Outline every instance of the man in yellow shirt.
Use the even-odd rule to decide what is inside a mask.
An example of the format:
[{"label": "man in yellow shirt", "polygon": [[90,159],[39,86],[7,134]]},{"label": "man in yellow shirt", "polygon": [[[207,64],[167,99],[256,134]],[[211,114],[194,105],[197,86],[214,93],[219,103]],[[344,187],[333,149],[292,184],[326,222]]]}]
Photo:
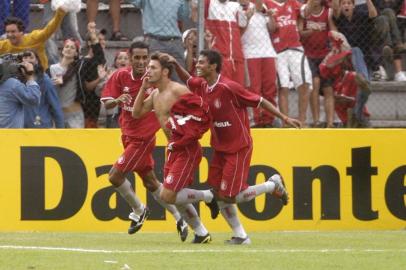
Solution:
[{"label": "man in yellow shirt", "polygon": [[0,55],[11,53],[15,53],[22,52],[28,49],[31,49],[36,51],[43,66],[45,70],[48,69],[48,60],[46,55],[45,48],[46,42],[50,37],[59,27],[66,13],[63,9],[60,8],[56,11],[55,15],[43,29],[35,30],[27,34],[24,34],[24,26],[23,21],[18,18],[12,17],[7,18],[4,22],[5,31],[7,39],[3,40],[0,40]]}]

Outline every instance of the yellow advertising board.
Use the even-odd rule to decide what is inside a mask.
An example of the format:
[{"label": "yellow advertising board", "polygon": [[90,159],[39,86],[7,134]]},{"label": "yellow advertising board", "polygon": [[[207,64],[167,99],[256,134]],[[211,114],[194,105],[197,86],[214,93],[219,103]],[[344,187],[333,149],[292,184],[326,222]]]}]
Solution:
[{"label": "yellow advertising board", "polygon": [[[297,230],[401,229],[406,227],[406,130],[400,129],[359,130],[277,129],[253,129],[254,149],[248,182],[252,184],[263,182],[276,171],[284,177],[290,196],[290,203],[284,207],[274,198],[268,194],[259,196],[253,201],[238,205],[240,218],[248,231]],[[125,231],[128,225],[126,218],[130,209],[115,192],[108,180],[108,171],[122,152],[120,130],[0,130],[1,163],[0,200],[0,231]],[[128,175],[129,181],[135,181],[136,194],[150,207],[152,213],[142,231],[175,231],[175,220],[158,205],[146,191],[137,175]],[[202,139],[204,155],[193,186],[197,188],[207,188],[206,183],[209,157],[212,151],[209,145],[209,134]],[[199,207],[202,220],[210,231],[230,231],[222,218],[211,220],[209,210],[202,202]],[[165,152],[165,137],[159,132],[157,139],[157,147],[154,153],[157,174],[161,179]]]}]

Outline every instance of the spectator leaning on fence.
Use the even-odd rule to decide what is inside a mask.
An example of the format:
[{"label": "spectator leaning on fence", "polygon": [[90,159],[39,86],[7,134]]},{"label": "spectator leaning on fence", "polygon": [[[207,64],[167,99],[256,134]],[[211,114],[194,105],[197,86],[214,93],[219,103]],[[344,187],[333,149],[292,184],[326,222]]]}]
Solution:
[{"label": "spectator leaning on fence", "polygon": [[320,116],[320,106],[319,101],[320,87],[322,91],[321,93],[324,97],[324,105],[326,116],[326,127],[330,128],[333,127],[334,113],[334,99],[331,79],[327,79],[321,78],[320,73],[319,66],[329,51],[328,33],[329,29],[333,28],[331,9],[328,8],[325,0],[309,0],[306,5],[302,6],[302,16],[304,16],[304,12],[307,7],[309,8],[309,14],[305,19],[299,21],[299,30],[306,57],[307,57],[312,74],[313,80],[313,87],[310,98],[310,104],[313,120],[313,126],[316,127],[323,127],[322,126],[319,120]]},{"label": "spectator leaning on fence", "polygon": [[[146,40],[149,44],[150,52],[158,51],[168,53],[177,59],[183,66],[185,65],[184,56],[184,50],[182,40],[182,34],[179,28],[178,22],[188,19],[190,12],[189,0],[173,0],[169,1],[165,0],[127,0],[136,7],[142,9],[142,21],[143,29]],[[180,81],[176,74],[173,74],[172,79]]]},{"label": "spectator leaning on fence", "polygon": [[332,4],[333,6],[333,10],[334,22],[338,31],[344,35],[351,47],[352,54],[352,66],[359,76],[359,84],[362,90],[369,90],[369,82],[370,78],[368,69],[364,57],[364,52],[369,52],[368,42],[364,34],[369,33],[369,27],[372,19],[377,16],[376,10],[371,0],[367,0],[367,9],[355,8],[354,0],[341,0],[341,5],[339,0],[333,0]]},{"label": "spectator leaning on fence", "polygon": [[[263,0],[257,0],[253,4],[248,0],[240,0],[240,3],[246,13],[248,21],[248,25],[243,31],[241,39],[243,51],[247,66],[246,83],[248,90],[262,96],[271,102],[276,107],[276,96],[277,92],[276,81],[276,54],[271,41],[268,29],[275,22],[268,16],[263,8]],[[247,108],[251,127],[271,127],[274,119],[274,115],[260,107],[258,108],[251,108]]]},{"label": "spectator leaning on fence", "polygon": [[49,76],[45,73],[43,68],[35,51],[31,50],[26,50],[23,55],[23,61],[31,62],[34,66],[35,80],[40,87],[41,95],[39,106],[34,105],[30,106],[28,105],[24,106],[24,111],[25,115],[24,120],[24,128],[64,128],[63,113],[56,90]]},{"label": "spectator leaning on fence", "polygon": [[62,49],[62,58],[59,62],[50,66],[50,72],[53,83],[56,87],[61,104],[64,114],[64,123],[66,128],[84,128],[84,115],[81,103],[84,101],[84,92],[79,91],[78,84],[79,77],[78,74],[79,53],[80,45],[79,41],[72,39],[66,39]]},{"label": "spectator leaning on fence", "polygon": [[320,75],[324,78],[333,80],[333,84],[335,100],[335,110],[342,123],[348,127],[365,127],[369,126],[369,115],[367,111],[366,106],[370,93],[369,87],[366,87],[366,82],[363,75],[354,71],[353,61],[351,56],[353,52],[357,52],[357,50],[351,49],[344,35],[335,31],[330,31],[329,34],[330,44],[331,50],[320,65]]},{"label": "spectator leaning on fence", "polygon": [[84,57],[80,59],[78,71],[80,76],[79,87],[80,89],[85,95],[83,106],[85,118],[85,128],[97,128],[97,125],[100,108],[101,85],[104,85],[107,74],[106,69],[106,60],[104,54],[105,40],[104,31],[98,31],[94,22],[89,22],[88,27],[88,42],[87,46],[88,48],[88,54]]},{"label": "spectator leaning on fence", "polygon": [[[362,68],[367,62],[364,56],[368,56],[369,59],[377,53],[371,53],[373,50],[373,45],[380,45],[378,44],[371,44],[371,27],[373,26],[373,22],[377,15],[377,12],[371,0],[366,0],[366,4],[355,6],[354,0],[333,0],[332,5],[334,22],[338,31],[345,35],[352,49],[352,56],[355,70],[364,76],[369,81],[370,76],[368,70],[363,70]],[[376,64],[372,64],[370,60],[369,65],[374,72],[376,69]]]},{"label": "spectator leaning on fence", "polygon": [[[191,28],[183,32],[182,37],[182,41],[184,45],[185,49],[185,59],[186,65],[185,67],[189,74],[195,75],[197,59],[198,50],[197,39],[197,29],[195,28]],[[205,32],[204,39],[204,48],[208,48],[210,49],[212,48],[213,36],[210,32],[206,30]]]},{"label": "spectator leaning on fence", "polygon": [[[292,79],[295,88],[297,89],[299,97],[298,107],[299,115],[299,119],[304,127],[306,119],[306,114],[309,102],[309,87],[312,83],[312,76],[310,68],[301,43],[298,28],[298,21],[301,17],[301,13],[300,9],[302,5],[298,0],[268,0],[265,2],[268,9],[268,15],[274,17],[275,23],[271,30],[271,34],[273,45],[278,54],[277,69],[280,84],[279,93],[279,106],[282,113],[288,114],[289,110],[288,104],[289,88],[289,83]],[[309,13],[307,7],[303,12],[306,17]]]},{"label": "spectator leaning on fence", "polygon": [[205,0],[205,28],[213,35],[212,48],[218,51],[222,55],[223,59],[222,74],[237,82],[242,85],[244,85],[244,57],[241,45],[241,29],[247,26],[247,18],[239,3],[228,1],[230,0]]},{"label": "spectator leaning on fence", "polygon": [[48,68],[48,60],[46,56],[45,47],[46,42],[50,37],[59,27],[66,13],[62,8],[58,8],[52,20],[43,28],[38,30],[35,30],[28,34],[24,34],[25,27],[21,19],[13,17],[7,18],[4,23],[7,40],[0,40],[0,55],[8,53],[13,53],[22,52],[28,49],[32,49],[37,52],[40,60],[45,70]]},{"label": "spectator leaning on fence", "polygon": [[[0,79],[0,128],[24,128],[24,106],[28,105],[35,106],[39,106],[41,93],[39,85],[35,82],[33,73],[34,69],[32,64],[28,62],[22,62],[22,65],[26,68],[23,74],[25,83],[13,77],[7,76],[3,67],[1,69],[2,73]],[[3,60],[1,60],[0,65],[3,65]]]}]

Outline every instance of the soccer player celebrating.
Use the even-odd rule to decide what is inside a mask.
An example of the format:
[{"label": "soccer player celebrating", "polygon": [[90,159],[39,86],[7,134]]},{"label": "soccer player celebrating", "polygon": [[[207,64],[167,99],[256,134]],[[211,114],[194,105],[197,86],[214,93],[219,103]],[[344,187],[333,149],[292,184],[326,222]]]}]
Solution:
[{"label": "soccer player celebrating", "polygon": [[130,182],[125,177],[126,173],[131,172],[136,172],[141,178],[146,189],[151,192],[154,198],[172,214],[177,222],[177,229],[182,241],[186,240],[188,233],[188,227],[175,206],[167,204],[158,198],[162,188],[162,184],[158,181],[153,169],[154,162],[152,156],[152,152],[155,146],[155,133],[159,130],[160,126],[154,114],[150,113],[139,119],[132,118],[132,107],[133,101],[140,90],[142,83],[142,76],[145,72],[149,57],[149,49],[148,45],[142,42],[133,42],[129,50],[131,66],[120,69],[113,73],[107,82],[102,94],[101,99],[107,110],[119,105],[121,109],[119,121],[122,133],[122,140],[124,147],[124,152],[113,166],[109,174],[109,180],[120,194],[133,209],[129,216],[131,223],[127,233],[132,234],[137,232],[142,226],[149,214],[149,210],[139,199],[135,194]]},{"label": "soccer player celebrating", "polygon": [[[175,204],[184,217],[195,231],[195,237],[192,243],[207,243],[211,241],[211,237],[207,230],[201,222],[196,211],[191,203],[205,201],[210,208],[213,217],[218,216],[219,210],[212,191],[208,190],[198,190],[187,188],[193,181],[194,174],[202,158],[202,149],[198,141],[209,128],[210,122],[208,111],[208,106],[201,97],[194,94],[185,86],[170,80],[173,65],[169,61],[169,55],[157,52],[151,56],[143,83],[134,103],[133,112],[133,117],[139,119],[154,110],[160,124],[168,140],[168,152],[164,170],[164,179],[163,188],[160,195],[161,199],[167,203]],[[151,95],[144,94],[152,88]]]},{"label": "soccer player celebrating", "polygon": [[265,183],[249,186],[247,181],[252,151],[252,141],[246,107],[261,107],[282,119],[286,124],[297,128],[301,126],[300,121],[290,118],[283,114],[266,99],[245,89],[240,85],[224,76],[220,75],[222,62],[222,56],[215,50],[202,50],[200,54],[196,65],[197,77],[191,77],[172,57],[171,61],[176,64],[176,70],[181,78],[186,81],[189,89],[201,96],[208,102],[212,119],[211,128],[211,145],[214,151],[208,174],[208,183],[214,188],[221,213],[232,229],[234,234],[232,238],[226,241],[227,244],[250,244],[251,242],[237,216],[236,203],[249,201],[263,193],[269,193],[277,197],[286,205],[288,201],[288,195],[280,175],[273,175]]}]

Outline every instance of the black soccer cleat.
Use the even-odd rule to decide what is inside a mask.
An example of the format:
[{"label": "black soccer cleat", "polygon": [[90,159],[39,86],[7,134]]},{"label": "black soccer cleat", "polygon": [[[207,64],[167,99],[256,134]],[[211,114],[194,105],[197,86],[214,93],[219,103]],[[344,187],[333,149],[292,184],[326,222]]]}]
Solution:
[{"label": "black soccer cleat", "polygon": [[177,230],[181,240],[183,242],[187,239],[188,233],[188,225],[184,220],[182,217],[176,224]]},{"label": "black soccer cleat", "polygon": [[211,217],[212,219],[216,219],[219,214],[219,208],[217,202],[216,198],[215,200],[215,195],[213,190],[209,190],[211,191],[213,195],[213,199],[208,203],[207,202],[205,203],[209,208],[211,212]]},{"label": "black soccer cleat", "polygon": [[139,216],[132,212],[129,215],[129,219],[132,221],[128,230],[128,234],[133,234],[140,230],[143,225],[144,221],[148,218],[150,212],[148,208],[146,207],[145,206],[143,213]]},{"label": "black soccer cleat", "polygon": [[207,234],[203,236],[198,236],[200,235],[195,234],[195,236],[192,242],[190,243],[199,244],[199,243],[202,244],[208,243],[212,241],[211,235],[208,232]]}]

